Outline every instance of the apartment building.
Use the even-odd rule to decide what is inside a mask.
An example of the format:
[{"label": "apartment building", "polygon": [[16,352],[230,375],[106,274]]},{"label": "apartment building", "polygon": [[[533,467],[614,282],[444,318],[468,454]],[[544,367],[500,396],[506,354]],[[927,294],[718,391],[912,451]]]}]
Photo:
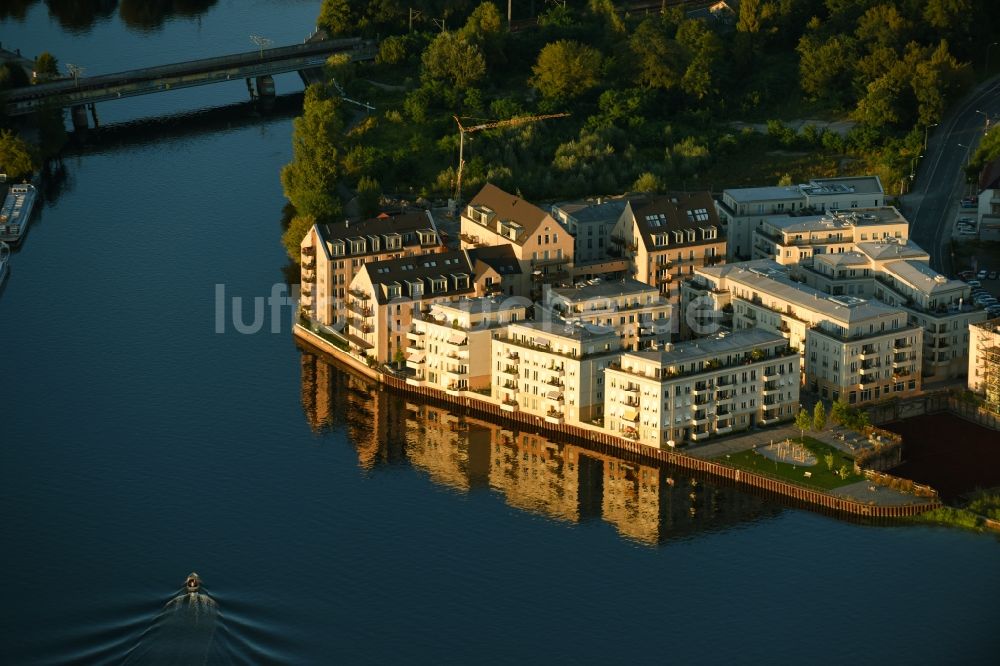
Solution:
[{"label": "apartment building", "polygon": [[[625,208],[628,200],[621,198],[608,200],[599,199],[565,203],[551,206],[551,213],[567,230],[574,238],[574,276],[581,277],[616,276],[630,270],[620,243],[612,244],[614,229]],[[639,198],[629,198],[635,202]]]},{"label": "apartment building", "polygon": [[1000,414],[1000,319],[992,319],[987,321],[971,324],[969,328],[971,338],[968,362],[968,389],[985,396],[985,407]]},{"label": "apartment building", "polygon": [[411,328],[407,333],[407,366],[413,373],[406,379],[410,385],[434,387],[455,395],[468,390],[489,389],[491,382],[491,339],[501,333],[509,323],[526,320],[531,303],[522,297],[464,297],[455,301],[434,303],[427,313],[413,314]]},{"label": "apartment building", "polygon": [[876,176],[861,176],[840,178],[812,179],[809,183],[789,186],[738,188],[726,189],[717,205],[718,214],[726,228],[728,261],[752,259],[753,231],[774,216],[782,217],[801,212],[820,214],[832,210],[862,208],[877,208],[885,205],[885,196],[880,179]]},{"label": "apartment building", "polygon": [[604,397],[604,369],[621,356],[621,338],[613,329],[578,325],[557,321],[543,322],[525,322],[510,324],[503,335],[492,340],[493,368],[492,397],[500,401],[502,408],[509,411],[518,410],[539,416],[552,423],[573,422],[590,422],[602,416]]},{"label": "apartment building", "polygon": [[806,284],[830,295],[875,299],[906,311],[909,323],[923,327],[922,378],[949,379],[964,376],[968,370],[969,340],[969,325],[986,320],[987,313],[973,304],[970,287],[965,282],[949,279],[930,268],[928,254],[910,241],[898,241],[894,237],[882,240],[857,243],[857,251],[816,255],[811,263],[792,267],[792,275]]},{"label": "apartment building", "polygon": [[624,352],[620,360],[605,371],[606,396],[604,426],[611,432],[655,447],[670,446],[689,441],[701,441],[710,437],[793,418],[799,406],[800,358],[782,335],[765,329],[752,328],[672,345],[667,351]]},{"label": "apartment building", "polygon": [[628,202],[614,230],[613,239],[615,245],[622,245],[632,262],[635,278],[657,288],[665,296],[676,300],[680,280],[691,275],[697,267],[723,262],[726,254],[726,238],[712,199],[708,192],[697,192],[654,197],[642,202]]},{"label": "apartment building", "polygon": [[783,265],[810,264],[816,256],[842,253],[854,250],[862,243],[889,240],[904,242],[908,239],[909,223],[895,207],[884,207],[831,211],[821,215],[802,214],[794,215],[774,215],[761,222],[752,232],[752,258],[770,258]]},{"label": "apartment building", "polygon": [[477,288],[482,293],[488,295],[524,296],[530,293],[531,275],[522,271],[520,262],[515,254],[512,246],[507,244],[488,247],[487,246],[468,249],[467,253],[473,266]]},{"label": "apartment building", "polygon": [[408,332],[415,315],[428,312],[436,304],[476,295],[472,267],[465,251],[455,251],[365,263],[350,284],[346,309],[348,320],[346,337],[352,350],[381,363],[396,362],[401,364],[404,359]]},{"label": "apartment building", "polygon": [[404,213],[383,213],[374,218],[355,223],[345,222],[341,224],[317,224],[305,235],[300,244],[302,277],[300,297],[300,306],[311,318],[329,326],[346,316],[347,291],[355,276],[366,263],[447,251],[432,216],[426,212],[408,212]]},{"label": "apartment building", "polygon": [[728,309],[731,313],[733,329],[761,328],[781,333],[802,355],[803,384],[825,399],[836,400],[843,396],[851,403],[865,403],[892,396],[905,397],[919,391],[922,385],[923,327],[910,323],[906,310],[875,300],[868,300],[854,296],[832,296],[791,278],[788,269],[769,259],[699,269],[695,277],[684,285],[684,303],[698,299],[710,303],[712,311]]},{"label": "apartment building", "polygon": [[661,347],[670,342],[674,326],[672,317],[673,307],[654,286],[629,278],[610,280],[595,278],[568,288],[551,288],[545,290],[542,302],[535,304],[535,320],[563,319],[573,324],[589,324],[613,328],[621,337],[623,349],[637,350]]},{"label": "apartment building", "polygon": [[[491,184],[486,184],[463,210],[460,216],[460,230],[461,248],[466,249],[510,245],[520,265],[522,273],[531,277],[531,283],[540,293],[540,284],[569,280],[573,258],[574,239],[552,216],[540,208]],[[529,292],[515,295],[530,296]]]}]

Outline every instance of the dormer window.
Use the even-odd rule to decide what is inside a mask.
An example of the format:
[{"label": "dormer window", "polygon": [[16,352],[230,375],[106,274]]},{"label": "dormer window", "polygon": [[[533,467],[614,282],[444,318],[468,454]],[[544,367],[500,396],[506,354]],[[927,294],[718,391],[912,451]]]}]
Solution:
[{"label": "dormer window", "polygon": [[398,283],[393,283],[388,285],[387,286],[387,294],[390,299],[401,298],[401,285]]},{"label": "dormer window", "polygon": [[384,236],[385,244],[385,249],[390,250],[400,249],[402,245],[402,237],[398,234],[389,234]]},{"label": "dormer window", "polygon": [[345,244],[341,239],[332,243],[330,247],[332,255],[337,256],[344,256],[345,252]]},{"label": "dormer window", "polygon": [[350,239],[350,248],[351,254],[364,254],[366,250],[366,246],[365,239],[361,238]]},{"label": "dormer window", "polygon": [[466,274],[454,274],[453,277],[455,282],[455,286],[456,290],[468,289],[469,283],[469,276]]}]

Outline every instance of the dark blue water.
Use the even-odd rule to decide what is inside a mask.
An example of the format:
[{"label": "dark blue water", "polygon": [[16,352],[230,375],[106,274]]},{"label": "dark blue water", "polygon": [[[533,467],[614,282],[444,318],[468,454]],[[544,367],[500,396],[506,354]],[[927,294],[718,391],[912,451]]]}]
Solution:
[{"label": "dark blue water", "polygon": [[[0,664],[119,663],[157,639],[156,617],[191,570],[199,573],[221,609],[209,661],[223,663],[604,661],[869,662],[992,662],[999,653],[1000,544],[992,537],[941,529],[863,527],[773,505],[663,471],[632,469],[569,447],[546,455],[544,442],[500,444],[502,434],[475,424],[457,432],[408,410],[404,400],[371,389],[296,348],[284,317],[279,333],[215,333],[217,283],[231,296],[263,297],[282,281],[286,258],[278,241],[283,203],[277,174],[290,155],[291,115],[260,113],[244,104],[245,88],[240,82],[100,105],[103,123],[127,123],[68,153],[64,188],[37,216],[0,299],[0,516],[4,603],[0,604]],[[307,35],[319,2],[219,2],[199,17],[168,20],[159,30],[141,33],[125,28],[114,13],[83,33],[67,33],[49,19],[44,3],[32,5],[24,22],[0,22],[0,41],[29,53],[44,49],[93,73],[247,48],[251,31],[288,44]],[[164,129],[139,118],[181,113],[191,131]],[[295,93],[302,85],[292,76],[278,78],[279,93]],[[212,117],[192,112],[207,107],[226,107]],[[638,474],[658,490],[653,502]]]}]

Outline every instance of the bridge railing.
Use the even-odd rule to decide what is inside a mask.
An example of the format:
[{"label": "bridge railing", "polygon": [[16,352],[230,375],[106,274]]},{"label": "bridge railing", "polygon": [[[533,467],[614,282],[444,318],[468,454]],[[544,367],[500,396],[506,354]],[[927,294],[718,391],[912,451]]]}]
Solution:
[{"label": "bridge railing", "polygon": [[314,54],[356,50],[369,56],[375,52],[374,42],[356,37],[310,42],[288,46],[208,58],[82,78],[75,80],[64,80],[11,90],[4,95],[3,100],[9,104],[54,95],[112,85],[122,85],[154,79],[211,71],[231,67],[244,66],[259,62],[269,62]]}]

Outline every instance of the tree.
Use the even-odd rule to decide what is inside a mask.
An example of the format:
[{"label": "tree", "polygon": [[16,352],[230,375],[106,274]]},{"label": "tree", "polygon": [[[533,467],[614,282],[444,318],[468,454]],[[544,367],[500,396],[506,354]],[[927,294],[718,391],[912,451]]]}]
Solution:
[{"label": "tree", "polygon": [[282,169],[281,178],[285,194],[299,215],[311,215],[321,221],[326,221],[340,214],[341,203],[334,193],[338,176],[339,146],[342,140],[343,124],[339,115],[339,100],[328,98],[320,87],[313,85],[306,90],[302,116],[293,122],[293,160]]},{"label": "tree", "polygon": [[803,407],[795,418],[795,427],[800,430],[800,438],[804,443],[804,432],[812,426],[812,419],[806,410]]},{"label": "tree", "polygon": [[323,0],[317,22],[317,26],[326,30],[331,37],[348,34],[354,30],[354,25],[351,19],[351,10],[348,0]]},{"label": "tree", "polygon": [[529,82],[535,88],[540,91],[545,98],[557,100],[570,100],[579,97],[597,85],[599,81],[602,57],[599,51],[581,43],[570,40],[561,40],[546,45],[541,51],[533,68],[533,75]]},{"label": "tree", "polygon": [[382,192],[381,186],[377,180],[368,176],[363,176],[359,181],[357,189],[358,200],[363,217],[370,217],[376,214],[378,210]]},{"label": "tree", "polygon": [[817,402],[814,408],[813,419],[813,429],[818,432],[825,429],[827,422],[827,416],[823,401],[817,401]]},{"label": "tree", "polygon": [[660,21],[654,18],[647,18],[638,26],[629,39],[629,47],[634,57],[633,71],[636,83],[647,88],[655,88],[669,90],[679,86],[687,67],[684,50],[678,42],[667,37]]},{"label": "tree", "polygon": [[855,34],[860,42],[879,46],[897,48],[907,43],[912,32],[912,24],[899,11],[893,4],[880,4],[869,8],[858,20]]},{"label": "tree", "polygon": [[927,61],[917,63],[912,85],[918,104],[918,122],[922,125],[928,125],[940,121],[949,102],[957,97],[961,91],[969,82],[970,71],[967,64],[960,64],[950,52],[946,41],[942,40]]},{"label": "tree", "polygon": [[824,41],[812,35],[804,35],[799,42],[797,49],[800,55],[799,71],[801,89],[815,99],[822,98],[837,102],[842,101],[851,88],[851,82],[854,72],[854,44],[851,38],[838,35]]},{"label": "tree", "polygon": [[58,76],[58,64],[56,58],[48,52],[43,52],[35,59],[35,71],[38,76],[44,78]]},{"label": "tree", "polygon": [[301,243],[306,235],[316,223],[316,219],[310,215],[298,215],[293,217],[288,227],[284,232],[282,236],[282,242],[290,258],[297,262],[301,260]]},{"label": "tree", "polygon": [[0,135],[0,172],[5,172],[11,179],[18,179],[28,177],[40,166],[36,151],[30,144],[9,130],[1,130]]},{"label": "tree", "polygon": [[642,173],[632,186],[632,191],[639,192],[650,192],[654,193],[662,191],[664,187],[663,183],[659,177],[651,172],[647,171]]},{"label": "tree", "polygon": [[829,470],[833,471],[833,465],[834,467],[835,460],[834,456],[832,452],[829,452],[824,455],[824,460]]},{"label": "tree", "polygon": [[588,10],[595,16],[603,20],[608,31],[614,34],[620,34],[625,32],[625,27],[623,22],[619,16],[612,0],[588,0]]},{"label": "tree", "polygon": [[407,60],[409,53],[409,41],[407,37],[402,35],[393,35],[382,39],[379,45],[379,50],[375,60],[376,64],[396,65]]},{"label": "tree", "polygon": [[846,426],[845,420],[849,407],[847,401],[842,398],[833,403],[830,416],[830,419],[835,423]]},{"label": "tree", "polygon": [[13,62],[0,63],[0,91],[25,86],[29,84],[29,79],[23,68],[19,65]]},{"label": "tree", "polygon": [[486,72],[485,58],[477,45],[470,42],[464,37],[452,32],[441,32],[430,44],[422,55],[422,75],[428,79],[447,81],[457,88],[464,88],[482,79]]}]

